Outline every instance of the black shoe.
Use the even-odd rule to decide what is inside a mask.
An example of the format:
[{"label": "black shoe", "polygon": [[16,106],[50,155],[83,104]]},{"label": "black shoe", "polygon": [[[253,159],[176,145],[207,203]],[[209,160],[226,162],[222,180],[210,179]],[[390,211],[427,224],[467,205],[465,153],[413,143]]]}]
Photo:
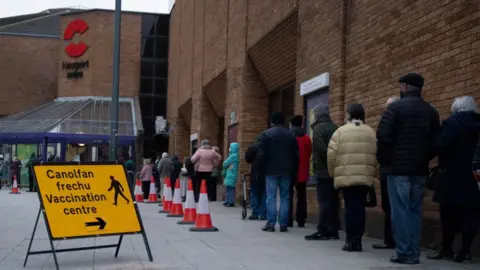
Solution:
[{"label": "black shoe", "polygon": [[420,263],[420,261],[418,260],[410,261],[397,257],[392,257],[391,259],[390,257],[390,262],[398,264],[411,265],[415,265]]},{"label": "black shoe", "polygon": [[377,249],[395,249],[395,246],[394,245],[386,244],[374,244],[373,243],[372,248]]},{"label": "black shoe", "polygon": [[287,226],[280,226],[280,232],[288,232],[288,230]]},{"label": "black shoe", "polygon": [[461,250],[462,251],[459,251],[457,255],[454,257],[453,261],[458,263],[462,263],[464,261],[471,261],[472,259],[472,258],[469,252],[465,252]]},{"label": "black shoe", "polygon": [[294,221],[289,221],[287,225],[287,227],[293,228],[294,227],[293,222]]},{"label": "black shoe", "polygon": [[436,252],[427,255],[427,258],[433,260],[452,260],[454,259],[454,255],[453,251],[443,249],[438,252]]},{"label": "black shoe", "polygon": [[305,223],[299,223],[296,225],[300,228],[304,228],[305,227]]},{"label": "black shoe", "polygon": [[338,231],[336,232],[330,233],[328,234],[331,240],[338,240],[340,239]]},{"label": "black shoe", "polygon": [[230,203],[225,206],[227,207],[235,207],[235,204],[234,203]]},{"label": "black shoe", "polygon": [[254,216],[252,215],[247,218],[250,220],[259,220],[259,217],[258,216]]},{"label": "black shoe", "polygon": [[275,228],[274,227],[266,226],[262,228],[262,231],[267,232],[275,232]]},{"label": "black shoe", "polygon": [[346,239],[346,241],[342,249],[342,250],[347,252],[351,252],[353,248],[352,238],[349,236],[347,236]]},{"label": "black shoe", "polygon": [[361,236],[359,237],[353,237],[352,247],[352,251],[358,252],[362,252],[363,251],[362,242],[362,238]]},{"label": "black shoe", "polygon": [[332,239],[331,236],[332,235],[321,233],[322,232],[317,232],[310,235],[305,236],[305,240],[309,241],[314,240],[328,240]]},{"label": "black shoe", "polygon": [[267,218],[263,216],[262,217],[261,215],[260,220],[264,221],[268,219]]}]

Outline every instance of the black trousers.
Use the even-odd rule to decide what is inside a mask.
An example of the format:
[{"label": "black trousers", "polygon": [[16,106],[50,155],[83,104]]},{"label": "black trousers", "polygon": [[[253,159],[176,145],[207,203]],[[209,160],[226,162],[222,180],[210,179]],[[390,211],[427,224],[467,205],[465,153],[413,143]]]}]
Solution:
[{"label": "black trousers", "polygon": [[217,199],[217,177],[214,177],[210,176],[207,181],[207,189],[208,197],[210,201],[216,201]]},{"label": "black trousers", "polygon": [[324,233],[328,234],[333,233],[337,233],[340,228],[339,214],[340,206],[339,195],[339,191],[334,188],[334,182],[332,178],[322,178],[317,180],[317,185],[316,189],[317,193],[317,199],[319,203],[320,207],[319,222],[317,226],[317,232]]},{"label": "black trousers", "polygon": [[350,187],[342,188],[342,191],[345,204],[345,229],[347,236],[358,237],[362,237],[365,231],[366,214],[365,210],[366,204],[366,198],[368,190],[368,187],[364,186],[354,186]]},{"label": "black trousers", "polygon": [[[35,190],[35,186],[33,173],[29,173],[28,177],[29,179],[29,191],[33,191]],[[18,183],[18,179],[17,177],[17,181]]]},{"label": "black trousers", "polygon": [[145,200],[148,199],[150,190],[150,181],[142,181],[142,185],[143,197]]},{"label": "black trousers", "polygon": [[391,246],[395,246],[395,243],[392,232],[391,211],[390,202],[388,192],[388,186],[387,175],[385,174],[381,174],[380,177],[381,197],[381,201],[382,209],[384,212],[384,244]]},{"label": "black trousers", "polygon": [[290,186],[290,202],[289,223],[293,223],[293,206],[294,188],[296,191],[297,202],[296,204],[295,219],[299,225],[304,225],[307,213],[307,208],[306,187],[306,183],[295,183]]},{"label": "black trousers", "polygon": [[456,234],[461,232],[462,236],[462,251],[469,252],[471,246],[478,231],[480,223],[479,214],[480,216],[480,208],[458,205],[452,205],[440,204],[440,215],[442,231],[442,238],[443,248],[447,250],[451,250]]},{"label": "black trousers", "polygon": [[[201,185],[202,180],[206,180],[207,186],[207,193],[209,192],[208,187],[209,186],[208,183],[211,183],[211,172],[199,172],[197,171],[195,175],[194,188],[195,201],[199,201],[199,197]],[[209,198],[210,200],[210,195]]]}]

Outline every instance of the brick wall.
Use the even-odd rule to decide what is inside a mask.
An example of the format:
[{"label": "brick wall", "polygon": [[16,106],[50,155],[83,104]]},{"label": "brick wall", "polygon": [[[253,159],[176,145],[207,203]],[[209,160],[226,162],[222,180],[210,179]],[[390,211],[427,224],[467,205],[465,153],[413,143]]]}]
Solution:
[{"label": "brick wall", "polygon": [[[84,77],[79,79],[67,79],[66,72],[59,67],[58,76],[58,96],[110,96],[112,91],[113,68],[113,54],[114,12],[100,11],[93,11],[66,15],[61,17],[61,39],[58,53],[60,57],[58,64],[61,68],[62,61],[71,62],[89,60],[89,68],[84,70]],[[141,14],[122,14],[120,77],[120,96],[137,96],[139,92],[141,41]],[[65,52],[65,47],[69,41],[63,41],[63,33],[69,23],[76,19],[82,19],[89,25],[89,29],[82,35],[75,35],[73,42],[84,41],[89,47],[85,54],[78,58],[74,59],[68,56]]]},{"label": "brick wall", "polygon": [[58,52],[59,44],[59,40],[55,38],[45,38],[7,35],[0,35],[0,66],[4,67],[0,75],[0,115],[6,115],[30,109],[53,100],[57,94]]},{"label": "brick wall", "polygon": [[193,56],[194,36],[195,7],[198,3],[194,1],[183,0],[185,1],[179,1],[177,8],[181,9],[180,30],[180,44],[179,52],[180,50],[179,59],[180,67],[178,71],[179,77],[178,83],[179,85],[179,99],[178,103],[182,104],[192,97]]}]

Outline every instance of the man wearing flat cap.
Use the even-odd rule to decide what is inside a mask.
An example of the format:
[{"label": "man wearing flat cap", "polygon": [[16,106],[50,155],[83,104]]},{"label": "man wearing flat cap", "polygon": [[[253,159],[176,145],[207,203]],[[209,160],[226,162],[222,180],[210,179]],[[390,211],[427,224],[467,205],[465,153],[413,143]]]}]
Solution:
[{"label": "man wearing flat cap", "polygon": [[392,221],[392,229],[396,247],[396,256],[390,259],[392,263],[407,264],[418,264],[420,255],[420,245],[422,221],[422,210],[425,184],[427,179],[429,162],[435,157],[434,146],[440,127],[439,115],[435,108],[428,103],[422,98],[421,94],[425,79],[417,73],[410,73],[399,78],[401,99],[388,106],[380,121],[377,132],[377,156],[381,167],[389,167],[388,184],[388,193],[390,198]]}]

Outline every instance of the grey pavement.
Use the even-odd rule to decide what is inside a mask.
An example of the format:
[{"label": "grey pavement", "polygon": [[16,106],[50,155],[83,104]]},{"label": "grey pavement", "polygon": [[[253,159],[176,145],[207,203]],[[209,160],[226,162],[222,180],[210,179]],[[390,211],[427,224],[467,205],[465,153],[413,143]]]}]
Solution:
[{"label": "grey pavement", "polygon": [[[314,231],[315,226],[309,223],[306,228],[293,228],[287,233],[268,233],[260,231],[263,221],[242,221],[240,208],[223,208],[219,202],[210,204],[213,224],[219,228],[219,232],[190,232],[187,225],[176,225],[177,218],[169,218],[162,214],[157,214],[159,207],[155,204],[140,204],[139,206],[154,258],[154,262],[149,262],[141,235],[125,236],[118,258],[114,258],[114,249],[80,251],[57,254],[61,269],[126,269],[133,270],[138,269],[189,270],[193,269],[218,270],[236,269],[313,270],[331,269],[344,270],[378,270],[413,269],[417,270],[430,269],[440,270],[455,269],[480,269],[479,261],[472,264],[456,264],[449,262],[434,262],[423,259],[421,264],[416,266],[397,266],[388,262],[388,258],[393,255],[393,251],[376,251],[369,246],[376,240],[366,239],[364,245],[364,253],[348,253],[341,251],[342,241],[307,242],[302,237]],[[39,205],[37,194],[23,192],[19,195],[9,195],[8,191],[2,190],[0,196],[0,269],[12,270],[23,269],[23,261],[25,257]],[[55,242],[57,248],[81,247],[91,245],[116,244],[118,236],[108,237],[68,240]],[[56,269],[51,254],[30,256],[26,269]],[[45,226],[42,218],[31,250],[49,249],[49,243]]]}]

